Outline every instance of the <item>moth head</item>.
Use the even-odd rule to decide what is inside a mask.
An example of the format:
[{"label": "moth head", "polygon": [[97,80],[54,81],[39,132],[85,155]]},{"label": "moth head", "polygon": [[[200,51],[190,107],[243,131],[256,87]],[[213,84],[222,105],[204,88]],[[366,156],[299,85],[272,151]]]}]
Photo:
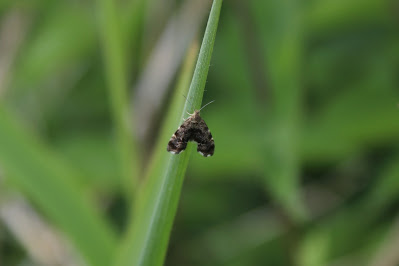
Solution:
[{"label": "moth head", "polygon": [[200,122],[201,120],[200,114],[200,110],[196,110],[192,116],[192,121],[195,122]]},{"label": "moth head", "polygon": [[214,102],[214,100],[210,102],[201,107],[198,111],[197,109],[192,116],[192,121],[196,123],[200,122],[203,119],[200,116],[200,111],[205,107],[213,102]]}]

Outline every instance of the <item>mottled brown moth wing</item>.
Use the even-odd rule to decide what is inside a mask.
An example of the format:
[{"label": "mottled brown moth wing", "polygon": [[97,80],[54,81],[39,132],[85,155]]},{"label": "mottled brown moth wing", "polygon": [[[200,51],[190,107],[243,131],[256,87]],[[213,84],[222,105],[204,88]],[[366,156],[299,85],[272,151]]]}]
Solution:
[{"label": "mottled brown moth wing", "polygon": [[172,153],[173,154],[178,154],[182,152],[186,149],[189,135],[186,129],[190,127],[191,121],[191,117],[187,118],[184,122],[176,131],[172,136],[169,142],[167,147],[167,151]]},{"label": "mottled brown moth wing", "polygon": [[211,133],[204,120],[202,118],[199,124],[197,132],[194,137],[194,141],[197,142],[197,151],[202,155],[205,157],[213,156],[215,147],[213,138]]},{"label": "mottled brown moth wing", "polygon": [[188,141],[193,141],[197,142],[197,151],[205,157],[213,156],[215,145],[211,133],[208,128],[204,120],[199,116],[199,111],[195,111],[190,117],[186,119],[183,123],[172,136],[169,142],[167,147],[167,151],[174,154],[178,154],[182,152],[186,149]]}]

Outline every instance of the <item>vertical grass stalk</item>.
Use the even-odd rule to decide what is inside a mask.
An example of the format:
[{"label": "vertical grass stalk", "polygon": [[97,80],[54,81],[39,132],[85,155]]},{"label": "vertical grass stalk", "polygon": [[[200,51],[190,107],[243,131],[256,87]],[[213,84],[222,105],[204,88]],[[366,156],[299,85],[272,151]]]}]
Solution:
[{"label": "vertical grass stalk", "polygon": [[[120,255],[116,260],[114,265],[122,266],[126,265],[143,266],[153,266],[162,265],[164,260],[168,244],[170,233],[175,215],[192,145],[189,145],[184,153],[179,155],[174,155],[166,153],[166,143],[165,141],[164,146],[160,146],[166,156],[166,160],[160,166],[160,171],[154,171],[158,174],[151,175],[141,190],[142,191],[137,200],[137,206],[134,216],[135,220],[131,226]],[[202,100],[213,48],[215,39],[222,1],[220,0],[214,0],[196,66],[184,108],[180,113],[177,113],[177,118],[182,118],[186,115],[186,111],[191,112],[200,107]],[[181,120],[174,120],[181,124]],[[175,124],[176,129],[179,124]]]}]

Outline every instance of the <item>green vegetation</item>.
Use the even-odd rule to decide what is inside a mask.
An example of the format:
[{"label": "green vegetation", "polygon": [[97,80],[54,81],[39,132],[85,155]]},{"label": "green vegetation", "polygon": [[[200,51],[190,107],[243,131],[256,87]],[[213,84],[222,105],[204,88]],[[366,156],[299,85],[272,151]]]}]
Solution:
[{"label": "green vegetation", "polygon": [[[204,0],[182,1],[137,0],[59,1],[4,1],[0,6],[0,265],[67,265],[68,259],[78,264],[101,266],[212,265],[238,266],[279,265],[317,266],[326,265],[366,265],[373,266],[398,265],[399,257],[395,249],[399,240],[398,208],[399,196],[399,144],[399,58],[396,4],[389,0],[240,1]],[[176,156],[166,152],[166,143],[187,115],[211,100],[217,101],[200,112],[214,136],[216,148],[214,156],[207,159],[196,153],[196,143],[190,143],[184,153]]]}]

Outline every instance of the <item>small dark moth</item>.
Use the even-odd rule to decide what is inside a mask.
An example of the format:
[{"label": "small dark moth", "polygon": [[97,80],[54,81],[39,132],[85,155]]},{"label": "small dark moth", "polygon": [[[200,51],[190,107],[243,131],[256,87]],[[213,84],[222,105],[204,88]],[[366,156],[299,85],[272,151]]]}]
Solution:
[{"label": "small dark moth", "polygon": [[183,123],[172,136],[169,142],[167,147],[167,151],[173,154],[178,154],[182,152],[186,149],[188,141],[193,141],[197,143],[197,150],[202,156],[207,157],[214,155],[214,147],[215,149],[214,141],[212,135],[205,122],[200,116],[200,112],[204,107],[213,102],[213,101],[204,106],[199,110],[194,111]]}]

